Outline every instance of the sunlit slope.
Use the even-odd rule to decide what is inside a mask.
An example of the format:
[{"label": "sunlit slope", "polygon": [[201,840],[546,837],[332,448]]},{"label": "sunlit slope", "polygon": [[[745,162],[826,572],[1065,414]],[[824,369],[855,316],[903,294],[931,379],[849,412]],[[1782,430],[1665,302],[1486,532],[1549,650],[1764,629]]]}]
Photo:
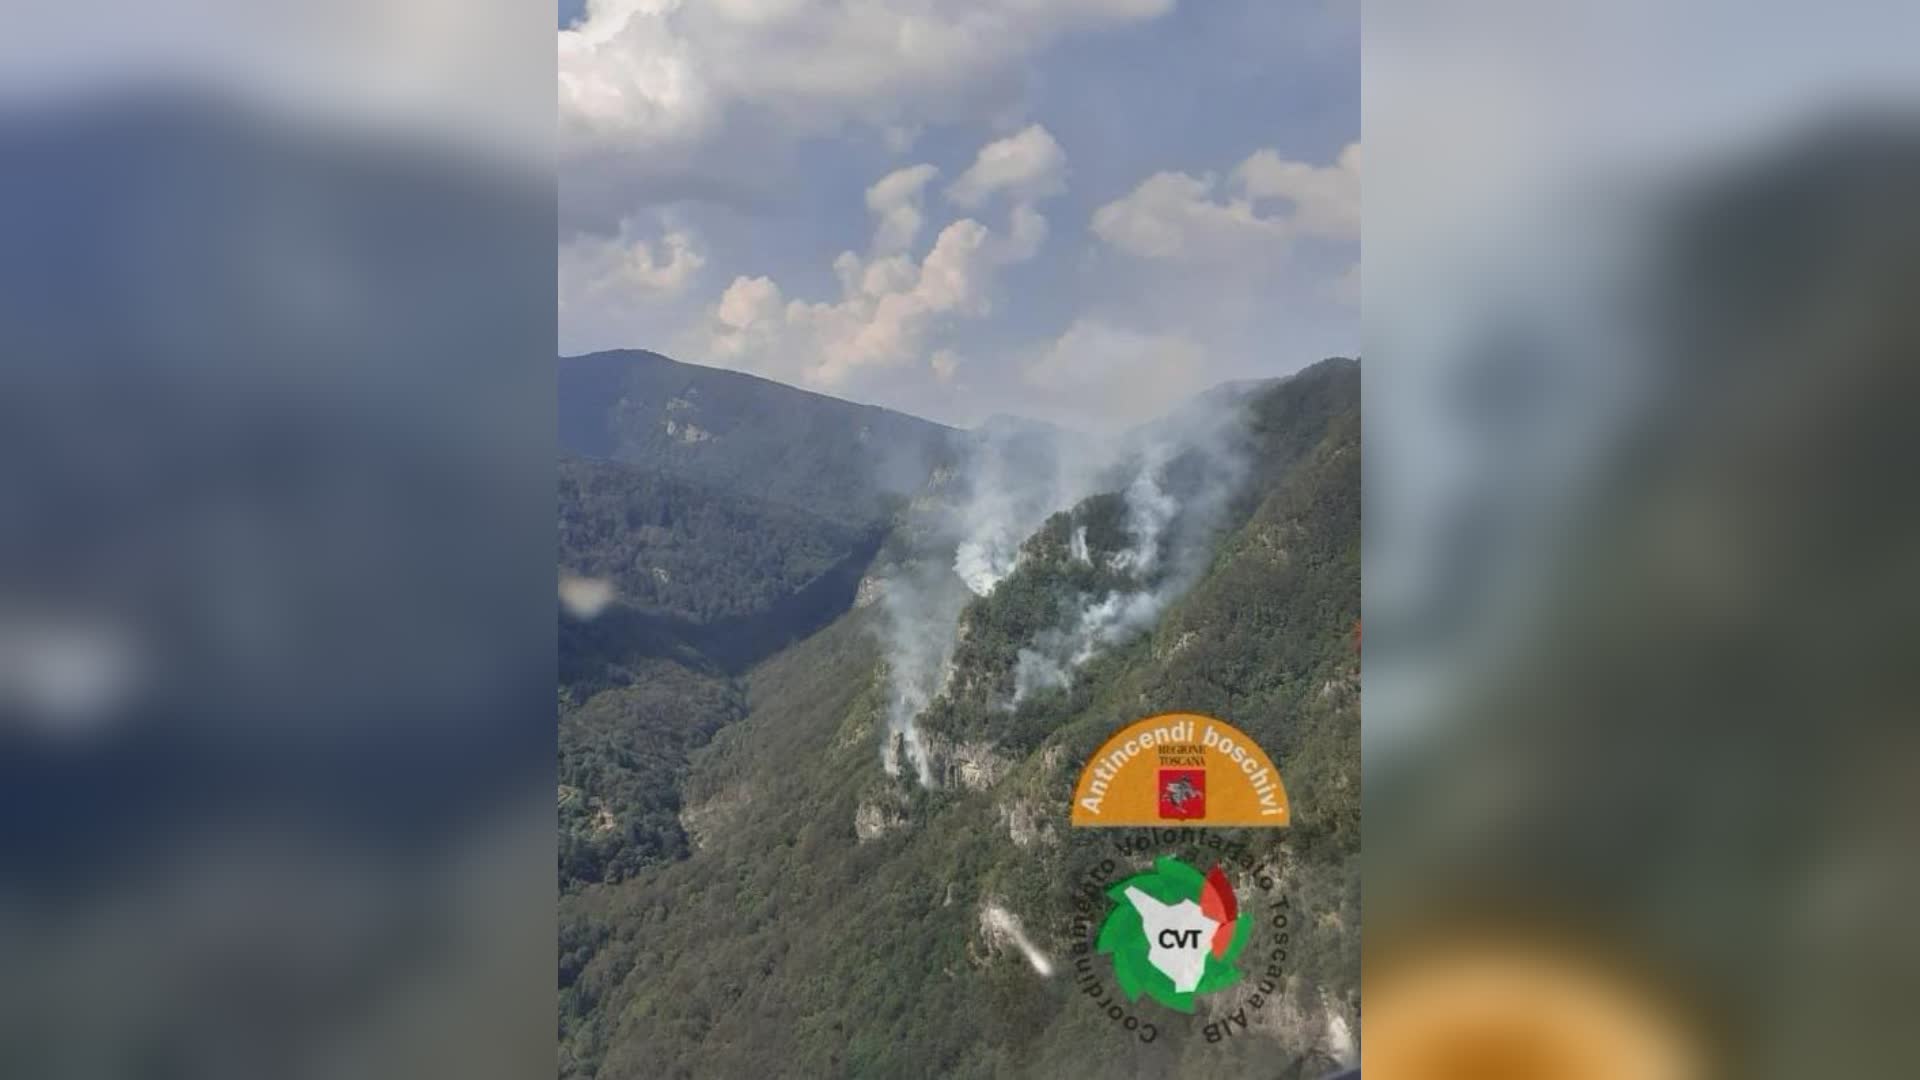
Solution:
[{"label": "sunlit slope", "polygon": [[[746,678],[747,715],[693,752],[681,816],[693,853],[613,885],[592,885],[562,900],[562,1075],[620,1077],[704,1076],[1313,1075],[1331,1063],[1340,1029],[1358,1027],[1358,744],[1359,478],[1358,365],[1346,362],[1258,392],[1255,465],[1199,576],[1143,634],[1085,665],[1067,688],[1033,699],[1002,731],[985,715],[964,736],[987,747],[973,764],[930,792],[879,771],[886,699],[877,609],[858,606],[815,635],[759,664]],[[1248,837],[1302,911],[1286,1002],[1249,1036],[1214,1045],[1199,1037],[1205,1014],[1188,1023],[1170,1013],[1154,1045],[1127,1039],[1060,974],[1044,978],[999,927],[1016,918],[1036,948],[1065,968],[1070,883],[1111,850],[1111,834],[1073,834],[1065,817],[1078,761],[1119,724],[1167,707],[1216,712],[1260,739],[1283,769],[1297,816],[1291,831]]]}]

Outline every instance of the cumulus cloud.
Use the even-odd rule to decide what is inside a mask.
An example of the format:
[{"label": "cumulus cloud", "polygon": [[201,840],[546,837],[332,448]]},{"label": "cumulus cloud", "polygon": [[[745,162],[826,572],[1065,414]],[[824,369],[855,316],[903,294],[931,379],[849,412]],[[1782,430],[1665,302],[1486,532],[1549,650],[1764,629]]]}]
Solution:
[{"label": "cumulus cloud", "polygon": [[724,327],[743,330],[778,319],[782,310],[781,292],[777,284],[764,276],[752,278],[737,277],[723,295],[715,311],[716,320]]},{"label": "cumulus cloud", "polygon": [[983,146],[972,166],[947,189],[947,197],[965,208],[979,208],[997,193],[1005,192],[1018,202],[1029,204],[1065,190],[1066,156],[1059,144],[1043,126],[1034,123],[1017,134]]},{"label": "cumulus cloud", "polygon": [[987,288],[996,263],[987,227],[965,218],[944,228],[926,257],[916,265],[907,255],[897,254],[865,261],[848,251],[835,261],[843,295],[834,301],[785,301],[778,285],[766,277],[737,277],[713,310],[703,351],[708,355],[821,386],[836,387],[861,368],[893,365],[919,355],[936,323],[943,318],[984,315],[988,309]]},{"label": "cumulus cloud", "polygon": [[1357,239],[1359,230],[1361,148],[1357,142],[1345,148],[1333,165],[1321,166],[1286,160],[1271,150],[1259,150],[1236,167],[1224,183],[1216,176],[1161,171],[1142,182],[1133,192],[1098,209],[1091,220],[1094,233],[1111,247],[1140,258],[1204,262],[1283,250],[1300,237]]},{"label": "cumulus cloud", "polygon": [[1048,233],[1048,226],[1045,218],[1029,205],[1021,205],[1014,208],[1010,216],[1010,232],[1002,251],[1003,258],[1008,261],[1021,261],[1033,257],[1044,243]]},{"label": "cumulus cloud", "polygon": [[[560,35],[562,235],[588,231],[615,238],[563,244],[562,341],[566,350],[639,345],[960,423],[1003,411],[1098,428],[1149,414],[1167,397],[1344,347],[1358,282],[1351,223],[1358,209],[1359,147],[1326,156],[1254,149],[1325,135],[1318,118],[1301,130],[1264,121],[1230,158],[1197,163],[1173,149],[1150,170],[1099,177],[1111,138],[1164,142],[1174,115],[1140,106],[1138,86],[1113,87],[1131,63],[1090,63],[1078,40],[1103,33],[1124,59],[1161,49],[1153,19],[1178,0],[862,0],[588,0],[584,16]],[[1223,31],[1221,25],[1274,26],[1261,5],[1246,5],[1166,59],[1191,75],[1200,66],[1254,98],[1272,81],[1229,55],[1263,35]],[[1129,135],[1103,122],[1117,110],[1137,127]],[[1311,116],[1351,96],[1336,85]]]},{"label": "cumulus cloud", "polygon": [[559,31],[559,105],[563,130],[590,143],[622,142],[648,151],[668,143],[694,143],[712,134],[731,108],[759,109],[782,118],[785,131],[826,130],[849,121],[869,124],[878,132],[901,130],[927,113],[992,84],[1003,72],[1067,34],[1136,22],[1169,12],[1176,0],[981,0],[971,4],[935,5],[919,0],[870,0],[856,5],[817,0],[722,0],[701,4],[670,0],[589,0],[584,20]]},{"label": "cumulus cloud", "polygon": [[866,204],[876,219],[876,230],[871,249],[875,255],[887,255],[911,249],[924,223],[923,190],[939,171],[933,165],[921,164],[900,169],[884,177],[866,190]]},{"label": "cumulus cloud", "polygon": [[1249,238],[1280,239],[1284,234],[1284,224],[1259,218],[1246,200],[1220,202],[1214,199],[1215,177],[1163,171],[1142,182],[1131,194],[1097,209],[1092,221],[1093,232],[1110,246],[1140,257],[1169,259],[1188,258],[1244,245]]},{"label": "cumulus cloud", "polygon": [[681,9],[680,0],[591,0],[584,19],[558,33],[558,106],[562,124],[587,133],[655,142],[693,136],[708,127],[718,115],[721,96],[706,73],[698,45],[685,35],[675,20]]},{"label": "cumulus cloud", "polygon": [[1303,232],[1331,236],[1358,236],[1361,222],[1361,143],[1348,144],[1333,165],[1324,167],[1283,159],[1272,149],[1259,150],[1234,169],[1233,183],[1248,199],[1256,201],[1278,199],[1292,204],[1291,224]]},{"label": "cumulus cloud", "polygon": [[[987,316],[996,275],[1002,267],[1034,258],[1047,237],[1047,221],[1026,201],[1012,207],[1005,230],[997,232],[971,217],[946,224],[925,256],[916,262],[909,251],[925,222],[923,191],[937,172],[931,165],[917,165],[892,172],[867,189],[867,204],[877,221],[869,257],[843,251],[832,263],[842,294],[829,302],[787,299],[778,284],[767,277],[736,277],[691,342],[696,355],[827,388],[841,387],[857,372],[924,360],[940,382],[950,381],[959,363],[952,351],[927,352],[937,331],[948,321]],[[1000,185],[1023,194],[1043,189],[1027,184]]]},{"label": "cumulus cloud", "polygon": [[560,246],[558,264],[559,303],[563,312],[584,306],[608,303],[617,305],[674,298],[685,292],[707,260],[696,239],[685,230],[668,230],[655,241],[639,235],[642,227],[631,219],[623,221],[615,236],[580,236]]}]

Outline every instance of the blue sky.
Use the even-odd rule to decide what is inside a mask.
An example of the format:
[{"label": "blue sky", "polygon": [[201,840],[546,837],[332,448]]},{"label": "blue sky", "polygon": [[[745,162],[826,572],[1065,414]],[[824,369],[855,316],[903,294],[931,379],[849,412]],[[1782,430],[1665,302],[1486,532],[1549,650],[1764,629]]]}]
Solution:
[{"label": "blue sky", "polygon": [[1285,373],[1358,347],[1359,7],[1354,1],[1106,0],[875,1],[855,6],[799,0],[598,0],[561,17],[561,352],[639,346],[962,424],[1009,412],[1090,428],[1134,421],[1221,380]]}]

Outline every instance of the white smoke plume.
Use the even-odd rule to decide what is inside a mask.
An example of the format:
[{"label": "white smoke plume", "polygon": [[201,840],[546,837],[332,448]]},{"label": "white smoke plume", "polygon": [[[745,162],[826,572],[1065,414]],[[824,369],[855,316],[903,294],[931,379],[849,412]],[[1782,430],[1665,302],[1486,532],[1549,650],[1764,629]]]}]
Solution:
[{"label": "white smoke plume", "polygon": [[[1232,404],[1197,402],[1182,410],[1179,423],[1165,422],[1148,430],[1144,444],[1131,455],[1132,475],[1124,490],[1130,545],[1109,556],[1109,566],[1128,575],[1138,586],[1086,597],[1062,627],[1040,634],[1031,646],[1019,650],[1010,709],[1041,690],[1067,688],[1075,671],[1106,649],[1152,627],[1170,602],[1186,592],[1205,569],[1214,531],[1230,498],[1244,478],[1247,465],[1244,410],[1235,397]],[[1183,456],[1192,482],[1177,495],[1167,487],[1168,470]],[[1088,558],[1084,529],[1075,530],[1071,550],[1074,558]]]},{"label": "white smoke plume", "polygon": [[881,601],[889,692],[886,730],[882,746],[882,766],[890,777],[899,775],[903,755],[922,787],[932,786],[931,759],[915,721],[942,690],[950,675],[956,623],[970,593],[956,586],[951,571],[945,566],[922,563],[898,567],[884,582]]},{"label": "white smoke plume", "polygon": [[1051,977],[1055,971],[1052,960],[1034,944],[1025,932],[1021,919],[997,903],[988,903],[982,908],[981,921],[983,935],[991,944],[1010,942],[1019,949],[1035,972],[1045,978]]},{"label": "white smoke plume", "polygon": [[[1088,596],[1064,628],[1043,633],[1033,646],[1019,650],[1012,706],[1017,706],[1038,690],[1068,686],[1073,672],[1105,648],[1121,642],[1155,622],[1163,608],[1187,583],[1169,579],[1156,588],[1145,585],[1161,562],[1166,530],[1181,506],[1160,486],[1158,472],[1164,465],[1165,447],[1152,447],[1143,457],[1140,468],[1125,490],[1130,546],[1110,555],[1109,565],[1143,583],[1140,589],[1128,591],[1114,590],[1096,598]],[[1074,538],[1084,546],[1084,529],[1077,529]]]},{"label": "white smoke plume", "polygon": [[1080,526],[1073,531],[1070,543],[1070,554],[1073,559],[1084,564],[1091,564],[1091,558],[1087,538],[1087,531],[1085,526]]},{"label": "white smoke plume", "polygon": [[909,763],[922,786],[932,785],[932,757],[917,724],[920,717],[947,690],[967,602],[990,594],[1020,566],[1022,545],[1052,516],[1097,493],[1119,491],[1125,501],[1128,545],[1120,551],[1093,552],[1084,524],[1069,536],[1069,557],[1090,565],[1097,555],[1138,586],[1077,598],[1074,610],[1059,626],[1041,634],[1019,653],[1011,708],[1039,690],[1067,686],[1074,672],[1104,650],[1148,628],[1205,568],[1215,524],[1246,472],[1244,393],[1216,393],[1191,402],[1170,418],[1115,438],[1093,438],[1017,421],[995,420],[968,434],[957,463],[934,494],[915,505],[913,553],[893,567],[885,579],[882,634],[890,693],[881,762],[890,776]]},{"label": "white smoke plume", "polygon": [[1007,524],[1012,515],[1004,512],[989,519],[996,523],[981,530],[981,534],[963,541],[956,550],[954,569],[973,594],[980,596],[989,595],[997,584],[1011,574],[1018,566],[1019,547],[1022,537]]},{"label": "white smoke plume", "polygon": [[1015,674],[1015,689],[1010,705],[1017,706],[1039,690],[1064,688],[1071,683],[1072,674],[1106,647],[1120,643],[1151,625],[1172,598],[1173,589],[1130,592],[1111,591],[1079,611],[1070,629],[1043,635],[1038,647],[1020,649]]},{"label": "white smoke plume", "polygon": [[997,418],[973,433],[962,464],[963,492],[948,524],[956,538],[953,569],[974,595],[985,596],[1017,568],[1022,543],[1053,513],[1094,492],[1097,479],[1112,461],[1112,444],[1057,430]]},{"label": "white smoke plume", "polygon": [[964,607],[974,597],[987,595],[1018,566],[1020,544],[1054,512],[1088,495],[1112,454],[1091,439],[1027,422],[996,419],[967,434],[955,465],[932,498],[923,499],[912,513],[913,551],[887,574],[883,588],[882,640],[889,691],[886,731],[881,750],[883,769],[897,777],[905,760],[923,787],[932,786],[932,762],[916,720],[946,689]]}]

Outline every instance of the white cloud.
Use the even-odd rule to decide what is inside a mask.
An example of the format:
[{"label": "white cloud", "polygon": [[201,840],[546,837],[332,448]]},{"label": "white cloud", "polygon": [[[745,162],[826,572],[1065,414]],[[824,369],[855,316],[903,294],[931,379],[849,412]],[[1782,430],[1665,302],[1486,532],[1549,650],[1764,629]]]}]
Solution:
[{"label": "white cloud", "polygon": [[855,5],[821,0],[727,0],[698,4],[676,0],[589,0],[585,19],[558,34],[560,116],[563,130],[588,142],[650,152],[667,143],[695,143],[713,133],[729,107],[762,108],[783,119],[783,130],[826,130],[845,122],[868,123],[884,133],[988,87],[1006,70],[1066,34],[1153,18],[1172,9],[1176,0],[983,0],[965,4],[932,4],[922,0],[869,0]]},{"label": "white cloud", "polygon": [[1010,216],[1010,231],[1002,252],[1003,261],[1016,262],[1031,258],[1038,253],[1048,234],[1047,220],[1029,205],[1021,205],[1014,208]]},{"label": "white cloud", "polygon": [[619,306],[640,302],[654,302],[681,296],[707,261],[695,237],[683,230],[667,230],[656,243],[635,235],[640,228],[634,218],[623,221],[616,236],[582,236],[560,246],[558,264],[558,295],[562,312],[603,305]]},{"label": "white cloud", "polygon": [[[1009,261],[1010,248],[980,222],[965,218],[945,226],[921,262],[901,253],[865,261],[848,251],[835,260],[843,295],[832,301],[784,300],[778,285],[766,277],[736,279],[712,311],[694,345],[700,353],[821,387],[839,387],[863,369],[891,367],[920,356],[944,320],[984,316],[989,310],[989,292],[996,269]],[[936,374],[954,361],[949,358],[930,362]]]},{"label": "white cloud", "polygon": [[872,249],[875,255],[891,254],[911,249],[924,223],[923,202],[924,187],[938,174],[933,165],[921,164],[900,169],[883,178],[867,189],[866,204],[877,220]]},{"label": "white cloud", "polygon": [[723,325],[743,329],[768,321],[778,315],[782,306],[781,290],[767,277],[739,278],[735,280],[726,291],[716,309],[716,317]]},{"label": "white cloud", "polygon": [[803,12],[807,6],[807,0],[706,0],[710,5],[743,24],[759,24],[772,25]]},{"label": "white cloud", "polygon": [[1359,229],[1361,149],[1357,142],[1344,150],[1335,164],[1325,167],[1284,160],[1272,150],[1260,150],[1241,163],[1223,186],[1216,176],[1163,171],[1142,182],[1131,194],[1099,208],[1092,217],[1093,232],[1112,247],[1141,258],[1204,262],[1238,259],[1247,255],[1277,253],[1301,237],[1357,238]]},{"label": "white cloud", "polygon": [[681,8],[680,0],[591,0],[584,20],[558,33],[558,106],[562,123],[599,135],[654,142],[691,136],[706,128],[718,115],[721,92],[712,86],[697,45],[684,36],[674,21]]},{"label": "white cloud", "polygon": [[1211,382],[1206,353],[1199,343],[1175,334],[1141,332],[1093,316],[1076,319],[1061,336],[1037,351],[1023,368],[1022,378],[1037,396],[1061,416],[1102,427],[1134,422],[1163,413],[1169,405],[1202,389]]},{"label": "white cloud", "polygon": [[1355,142],[1344,149],[1334,165],[1323,167],[1283,159],[1272,149],[1259,150],[1236,168],[1232,179],[1245,196],[1252,200],[1283,199],[1293,205],[1292,222],[1301,231],[1333,236],[1353,236],[1359,234],[1361,211],[1361,144]]},{"label": "white cloud", "polygon": [[766,277],[737,277],[688,340],[695,354],[759,369],[775,376],[828,388],[842,387],[857,373],[923,359],[939,382],[950,382],[960,362],[951,350],[926,351],[943,325],[957,319],[983,317],[989,313],[991,289],[1000,268],[1036,257],[1048,234],[1047,220],[1025,200],[1053,189],[1065,164],[1056,144],[1038,125],[981,151],[980,161],[1006,161],[993,147],[1014,146],[1022,167],[998,169],[984,191],[1006,190],[1020,200],[1009,210],[1007,230],[998,233],[970,217],[951,222],[940,231],[924,258],[916,262],[909,253],[925,222],[924,189],[938,171],[924,163],[894,171],[867,188],[866,204],[877,220],[869,257],[843,251],[832,264],[842,295],[833,301],[786,300],[778,284]]},{"label": "white cloud", "polygon": [[1195,260],[1262,241],[1273,242],[1285,238],[1284,224],[1261,219],[1246,200],[1215,201],[1216,180],[1212,175],[1198,177],[1178,172],[1162,172],[1149,177],[1127,196],[1099,208],[1092,217],[1092,231],[1111,247],[1142,258]]},{"label": "white cloud", "polygon": [[779,286],[768,277],[741,277],[735,278],[711,312],[711,329],[704,351],[720,361],[741,361],[766,354],[777,345],[783,329],[785,304]]},{"label": "white cloud", "polygon": [[1039,124],[1033,124],[1016,134],[984,146],[972,166],[947,189],[947,196],[962,207],[977,208],[998,192],[1005,191],[1018,203],[1031,203],[1065,190],[1066,157],[1063,150],[1051,134]]},{"label": "white cloud", "polygon": [[[573,279],[603,281],[599,304],[562,312],[562,351],[638,345],[962,423],[1003,411],[1085,422],[1146,413],[1221,378],[1267,374],[1328,352],[1352,352],[1360,149],[1342,117],[1355,108],[1350,85],[1318,76],[1351,50],[1355,14],[1277,14],[1254,2],[1195,21],[1150,21],[1178,0],[586,0],[588,14],[560,40],[562,236],[619,231],[623,217],[639,218],[623,247]],[[1178,126],[1197,122],[1158,107],[1130,75],[1139,56],[1164,54],[1170,70],[1225,96],[1255,101],[1302,89],[1309,109],[1247,124],[1215,117],[1228,155],[1193,158]],[[1114,172],[1113,140],[1161,148],[1153,154]],[[1279,67],[1257,63],[1262,39],[1290,54]],[[582,244],[562,256],[579,268],[593,249]],[[687,259],[668,240],[674,231],[690,233]]]}]

